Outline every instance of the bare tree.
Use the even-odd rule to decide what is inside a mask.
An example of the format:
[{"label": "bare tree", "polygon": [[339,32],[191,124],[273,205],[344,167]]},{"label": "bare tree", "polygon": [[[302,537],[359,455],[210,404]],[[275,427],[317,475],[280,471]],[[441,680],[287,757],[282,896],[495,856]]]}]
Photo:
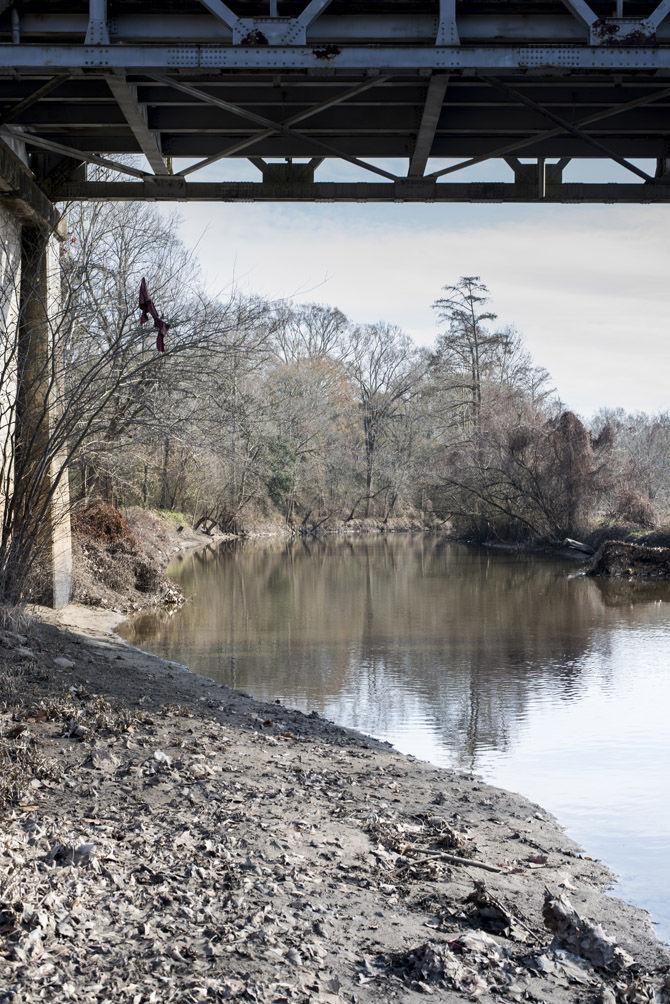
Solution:
[{"label": "bare tree", "polygon": [[276,368],[269,376],[266,384],[275,437],[273,443],[275,492],[288,522],[292,522],[296,505],[302,510],[302,522],[306,527],[311,518],[322,520],[332,515],[332,501],[327,503],[328,487],[336,476],[331,467],[331,459],[342,440],[351,435],[351,396],[346,373],[338,362],[327,356],[318,356]]},{"label": "bare tree", "polygon": [[607,498],[611,497],[615,482],[610,461],[612,442],[607,436],[594,440],[575,413],[563,410],[552,416],[527,403],[519,402],[519,409],[499,412],[487,422],[477,449],[465,447],[450,454],[443,468],[442,484],[446,491],[442,504],[469,536],[521,539],[530,536],[555,542],[587,531]]},{"label": "bare tree", "polygon": [[273,345],[277,358],[283,363],[292,363],[302,360],[311,360],[327,357],[340,359],[346,351],[345,337],[350,322],[338,308],[320,304],[298,304],[284,302],[275,307],[275,319]]},{"label": "bare tree", "polygon": [[478,276],[464,276],[454,285],[444,287],[444,296],[436,301],[433,305],[439,319],[445,326],[445,330],[438,338],[436,346],[436,361],[444,371],[452,377],[451,390],[459,389],[466,392],[466,410],[469,414],[472,431],[476,432],[480,424],[483,385],[495,361],[500,371],[500,359],[510,355],[510,333],[492,331],[489,327],[490,323],[496,320],[496,315],[488,309],[490,295],[487,287]]},{"label": "bare tree", "polygon": [[356,390],[361,420],[365,476],[365,496],[360,500],[365,502],[365,515],[369,516],[374,495],[378,456],[391,423],[397,421],[418,387],[426,369],[426,363],[411,340],[397,327],[381,322],[356,328],[351,332],[347,366],[350,377]]},{"label": "bare tree", "polygon": [[[258,313],[257,306],[238,296],[213,303],[202,295],[193,258],[174,235],[173,222],[164,220],[153,206],[112,205],[70,206],[70,236],[56,255],[54,241],[35,234],[35,261],[48,252],[47,278],[32,279],[43,272],[25,267],[31,256],[30,233],[24,239],[19,324],[11,323],[11,291],[19,286],[18,260],[3,279],[2,354],[6,375],[0,420],[2,507],[2,532],[0,538],[0,595],[13,601],[21,596],[47,550],[49,513],[57,504],[60,520],[68,519],[69,495],[62,490],[69,470],[80,470],[80,495],[92,491],[121,499],[134,479],[133,468],[151,438],[163,448],[163,467],[173,442],[187,443],[186,429],[194,416],[193,389],[216,364],[236,332]],[[146,277],[153,295],[170,326],[165,353],[156,352],[155,334],[139,323],[138,294],[142,277]],[[161,502],[171,501],[164,479]],[[5,248],[1,260],[9,262],[11,249]]]}]

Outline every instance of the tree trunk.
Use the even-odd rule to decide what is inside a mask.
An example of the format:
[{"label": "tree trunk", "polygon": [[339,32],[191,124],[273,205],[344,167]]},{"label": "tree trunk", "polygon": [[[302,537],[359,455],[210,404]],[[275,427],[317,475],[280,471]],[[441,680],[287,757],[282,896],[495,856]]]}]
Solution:
[{"label": "tree trunk", "polygon": [[161,491],[159,505],[161,509],[169,509],[169,493],[168,489],[169,469],[169,465],[171,449],[171,444],[169,436],[165,436],[163,444],[163,459],[161,477]]},{"label": "tree trunk", "polygon": [[364,431],[366,462],[366,497],[365,517],[369,519],[371,510],[371,502],[373,494],[374,468],[375,436],[371,418],[368,414],[364,414]]},{"label": "tree trunk", "polygon": [[143,508],[147,508],[148,500],[148,464],[145,463],[143,469],[142,496],[142,502]]}]

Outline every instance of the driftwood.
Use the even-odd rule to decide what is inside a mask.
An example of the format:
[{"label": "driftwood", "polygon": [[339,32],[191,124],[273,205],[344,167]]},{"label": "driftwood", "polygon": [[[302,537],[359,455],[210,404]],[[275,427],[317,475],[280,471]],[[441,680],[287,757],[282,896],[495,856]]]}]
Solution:
[{"label": "driftwood", "polygon": [[607,541],[600,548],[594,557],[587,572],[588,575],[626,578],[657,579],[670,579],[670,547],[650,547],[622,541]]},{"label": "driftwood", "polygon": [[564,547],[579,551],[589,555],[594,555],[594,549],[588,545],[576,540],[569,538],[565,538],[562,543]]},{"label": "driftwood", "polygon": [[420,857],[409,859],[401,864],[399,868],[405,868],[417,863],[421,863],[438,859],[447,863],[454,864],[465,865],[496,873],[503,873],[503,868],[473,859],[442,852],[434,852],[432,853],[424,853]]}]

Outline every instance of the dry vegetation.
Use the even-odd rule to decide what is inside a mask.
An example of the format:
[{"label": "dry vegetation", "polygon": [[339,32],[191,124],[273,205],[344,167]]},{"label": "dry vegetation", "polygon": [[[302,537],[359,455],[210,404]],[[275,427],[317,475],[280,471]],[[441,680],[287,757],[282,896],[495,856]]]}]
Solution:
[{"label": "dry vegetation", "polygon": [[[108,412],[109,432],[84,446],[77,460],[74,483],[81,499],[98,495],[122,505],[147,505],[187,512],[196,524],[236,532],[278,518],[297,533],[372,520],[376,528],[392,527],[397,519],[412,526],[449,527],[460,535],[478,539],[561,541],[564,537],[584,537],[610,524],[646,532],[662,524],[670,508],[670,420],[667,415],[649,416],[602,411],[590,425],[564,408],[545,371],[533,364],[516,330],[498,326],[485,285],[476,277],[464,277],[435,303],[438,335],[432,349],[419,349],[400,329],[388,323],[357,325],[332,306],[251,302],[237,305],[238,319],[231,325],[229,306],[217,331],[217,307],[208,306],[209,340],[217,345],[205,363],[194,347],[175,366],[165,361],[154,379],[140,383]],[[107,325],[121,323],[107,308]],[[80,226],[91,226],[83,212]],[[124,285],[134,288],[131,274]]]},{"label": "dry vegetation", "polygon": [[197,534],[182,520],[138,508],[131,508],[123,513],[110,504],[97,500],[76,508],[73,515],[73,541],[75,561],[74,590],[73,600],[88,605],[129,612],[152,605],[179,606],[184,598],[179,588],[166,574],[168,563],[183,549],[203,543],[207,538],[203,533]]}]

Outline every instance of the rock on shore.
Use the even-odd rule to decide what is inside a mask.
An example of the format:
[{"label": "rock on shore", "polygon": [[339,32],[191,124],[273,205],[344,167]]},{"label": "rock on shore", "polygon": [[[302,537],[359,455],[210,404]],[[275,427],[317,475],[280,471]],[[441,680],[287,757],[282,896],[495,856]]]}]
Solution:
[{"label": "rock on shore", "polygon": [[139,652],[108,634],[102,614],[70,607],[55,625],[33,624],[24,635],[0,632],[0,817],[0,1001],[133,1002],[325,1002],[413,1002],[429,996],[438,1001],[632,1004],[666,1000],[663,984],[670,961],[644,913],[604,895],[611,876],[600,864],[580,854],[551,817],[522,797],[488,787],[476,778],[417,763],[370,739],[275,704],[264,704]]}]

